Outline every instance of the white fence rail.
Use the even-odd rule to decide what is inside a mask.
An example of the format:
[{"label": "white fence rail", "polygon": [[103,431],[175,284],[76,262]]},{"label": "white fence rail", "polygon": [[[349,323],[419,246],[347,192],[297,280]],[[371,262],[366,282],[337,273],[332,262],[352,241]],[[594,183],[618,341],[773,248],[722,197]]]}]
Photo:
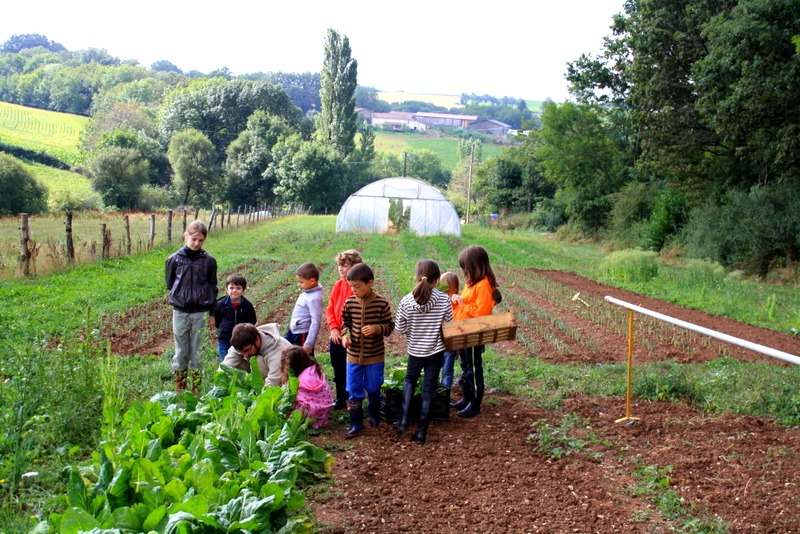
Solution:
[{"label": "white fence rail", "polygon": [[623,301],[610,296],[605,296],[606,301],[628,309],[666,322],[696,332],[751,350],[773,357],[798,365],[800,365],[800,357],[755,343],[722,333],[656,312]]}]

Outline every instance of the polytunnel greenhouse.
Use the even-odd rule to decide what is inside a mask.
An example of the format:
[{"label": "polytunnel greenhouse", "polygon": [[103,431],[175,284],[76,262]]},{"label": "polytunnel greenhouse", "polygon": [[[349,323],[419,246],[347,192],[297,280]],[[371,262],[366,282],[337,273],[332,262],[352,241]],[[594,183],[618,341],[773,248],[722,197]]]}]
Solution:
[{"label": "polytunnel greenhouse", "polygon": [[378,180],[365,186],[350,196],[343,205],[337,217],[336,232],[349,231],[371,233],[387,233],[396,224],[390,220],[390,206],[402,206],[402,211],[407,219],[408,227],[419,235],[432,235],[445,234],[461,236],[461,225],[459,217],[451,202],[437,189],[431,185],[416,179],[405,177],[395,177]]}]

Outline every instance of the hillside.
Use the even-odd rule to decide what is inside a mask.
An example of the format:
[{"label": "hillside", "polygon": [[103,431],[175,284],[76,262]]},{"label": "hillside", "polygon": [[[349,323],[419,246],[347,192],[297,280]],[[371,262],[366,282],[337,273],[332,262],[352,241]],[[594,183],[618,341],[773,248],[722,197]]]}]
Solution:
[{"label": "hillside", "polygon": [[79,149],[80,137],[90,118],[71,114],[44,110],[22,106],[5,102],[0,102],[0,142],[30,150],[43,152],[71,165],[77,165],[83,163],[84,156]]},{"label": "hillside", "polygon": [[[430,150],[438,156],[444,169],[451,173],[458,162],[458,149],[459,139],[452,137],[435,137],[425,133],[405,132],[394,132],[376,131],[375,144],[375,151],[396,154],[402,156],[403,152],[424,149]],[[501,145],[483,144],[482,148],[483,160],[497,155],[505,148]]]}]

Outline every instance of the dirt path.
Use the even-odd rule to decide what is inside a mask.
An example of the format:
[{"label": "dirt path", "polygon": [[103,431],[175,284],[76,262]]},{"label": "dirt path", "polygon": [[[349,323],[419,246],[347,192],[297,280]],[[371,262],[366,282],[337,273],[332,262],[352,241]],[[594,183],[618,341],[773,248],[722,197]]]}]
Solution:
[{"label": "dirt path", "polygon": [[[624,412],[624,398],[569,398],[557,413],[533,406],[526,400],[489,391],[481,416],[467,420],[453,417],[448,421],[432,423],[425,446],[412,444],[407,435],[398,435],[384,423],[352,441],[343,440],[347,415],[340,412],[329,430],[311,439],[335,455],[332,485],[311,495],[308,506],[324,532],[422,532],[443,533],[530,532],[667,532],[682,524],[677,518],[665,519],[653,502],[658,494],[678,512],[683,509],[710,525],[727,524],[731,532],[800,532],[800,469],[796,468],[800,450],[800,431],[777,426],[768,419],[727,415],[712,416],[684,405],[667,402],[635,402],[632,413],[641,420],[627,427],[614,423]],[[526,346],[537,346],[539,357],[552,362],[623,362],[627,345],[623,311],[604,327],[590,313],[609,295],[681,319],[794,354],[800,354],[799,339],[599,284],[568,273],[530,270],[530,274],[545,277],[567,292],[576,291],[589,306],[577,301],[544,299],[517,286],[505,294],[550,310],[568,326],[537,328],[535,322],[520,325],[520,337],[526,340],[525,346],[518,341],[495,347],[524,364]],[[722,353],[743,360],[785,364],[769,357],[644,321],[636,353],[637,361],[706,361]],[[536,442],[528,439],[535,421],[546,420],[555,427],[565,414],[580,415],[586,449],[556,460],[536,450]],[[402,338],[391,337],[392,349],[402,352]]]}]

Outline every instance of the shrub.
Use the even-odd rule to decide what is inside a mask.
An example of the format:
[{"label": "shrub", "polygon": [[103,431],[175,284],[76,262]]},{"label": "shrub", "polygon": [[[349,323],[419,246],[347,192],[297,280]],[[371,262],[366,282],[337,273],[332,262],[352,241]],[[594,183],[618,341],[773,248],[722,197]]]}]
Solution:
[{"label": "shrub", "polygon": [[148,184],[145,184],[140,191],[138,202],[138,208],[143,211],[162,211],[168,209],[174,205],[174,199],[170,190],[165,188]]},{"label": "shrub", "polygon": [[643,224],[650,216],[653,210],[654,198],[656,194],[656,186],[650,183],[632,182],[623,187],[620,191],[613,196],[613,207],[609,216],[608,229],[611,237],[620,241],[637,243],[641,242]]},{"label": "shrub", "polygon": [[0,152],[0,190],[4,191],[0,197],[0,215],[15,215],[19,213],[41,213],[47,211],[47,191],[23,165],[18,159]]},{"label": "shrub", "polygon": [[610,254],[603,259],[600,264],[600,270],[609,278],[625,282],[646,282],[651,280],[658,275],[657,253],[650,251],[646,251],[626,249],[628,250],[617,251]]},{"label": "shrub", "polygon": [[687,207],[687,199],[683,193],[674,189],[666,188],[660,192],[655,202],[646,232],[646,245],[648,249],[658,251],[662,249],[670,236],[676,235],[686,221]]}]

